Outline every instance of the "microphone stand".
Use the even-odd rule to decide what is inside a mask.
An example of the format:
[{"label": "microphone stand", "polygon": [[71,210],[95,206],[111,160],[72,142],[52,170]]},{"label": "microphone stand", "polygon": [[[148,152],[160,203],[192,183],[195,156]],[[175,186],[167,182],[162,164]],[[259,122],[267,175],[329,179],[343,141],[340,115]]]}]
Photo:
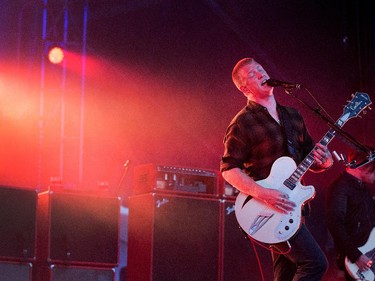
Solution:
[{"label": "microphone stand", "polygon": [[335,131],[335,135],[337,133],[344,138],[358,149],[366,153],[367,153],[371,154],[372,152],[366,146],[354,139],[355,138],[348,133],[343,130],[325,116],[325,115],[321,114],[321,109],[319,108],[314,108],[302,100],[292,93],[293,88],[289,87],[285,87],[284,89],[286,94],[290,95],[296,99],[309,109],[316,114],[327,123],[329,127]]},{"label": "microphone stand", "polygon": [[124,169],[123,170],[122,176],[118,185],[114,193],[115,193],[116,196],[120,197],[121,200],[123,200],[126,195],[126,192],[122,193],[122,185],[127,174],[129,167],[130,160],[127,160],[123,166]]}]

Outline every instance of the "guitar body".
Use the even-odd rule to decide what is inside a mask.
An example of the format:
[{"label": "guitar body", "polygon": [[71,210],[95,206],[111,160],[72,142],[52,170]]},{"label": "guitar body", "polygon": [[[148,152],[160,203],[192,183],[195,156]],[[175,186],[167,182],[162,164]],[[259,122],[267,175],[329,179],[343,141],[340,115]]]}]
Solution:
[{"label": "guitar body", "polygon": [[[375,263],[369,270],[365,271],[360,271],[356,263],[352,263],[346,256],[345,261],[345,266],[348,272],[355,280],[374,281],[375,279]],[[374,261],[375,251],[375,228],[373,228],[366,243],[362,246],[358,248],[360,252],[361,252]]]},{"label": "guitar body", "polygon": [[243,230],[252,238],[258,241],[269,244],[273,244],[287,241],[297,232],[301,224],[301,214],[302,206],[307,202],[313,199],[315,194],[315,190],[313,186],[304,186],[298,181],[294,189],[290,189],[283,184],[286,179],[291,175],[296,168],[296,165],[293,159],[289,157],[281,157],[276,160],[272,166],[270,174],[267,178],[256,182],[265,188],[276,189],[289,195],[289,199],[296,203],[296,208],[287,214],[283,214],[274,208],[270,207],[261,201],[245,194],[241,193],[237,196],[235,204],[235,212],[237,220]]}]

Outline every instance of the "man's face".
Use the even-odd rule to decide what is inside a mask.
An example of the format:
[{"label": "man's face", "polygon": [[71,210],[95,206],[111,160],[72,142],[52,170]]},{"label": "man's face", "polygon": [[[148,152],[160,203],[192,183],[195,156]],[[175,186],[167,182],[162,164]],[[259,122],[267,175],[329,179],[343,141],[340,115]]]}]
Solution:
[{"label": "man's face", "polygon": [[256,95],[260,94],[264,92],[269,94],[270,88],[266,83],[264,82],[270,78],[266,71],[265,71],[261,65],[256,62],[253,62],[253,63],[246,65],[241,69],[240,74],[242,78],[242,91],[245,93],[250,92],[254,95]]}]

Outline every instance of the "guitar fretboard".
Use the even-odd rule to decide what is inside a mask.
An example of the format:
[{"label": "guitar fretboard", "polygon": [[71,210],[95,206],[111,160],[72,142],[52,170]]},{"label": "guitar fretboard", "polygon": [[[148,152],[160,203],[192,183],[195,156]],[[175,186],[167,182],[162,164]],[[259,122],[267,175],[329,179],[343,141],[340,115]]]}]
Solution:
[{"label": "guitar fretboard", "polygon": [[[293,190],[295,187],[297,182],[298,182],[311,166],[314,162],[314,158],[313,153],[319,147],[315,146],[313,149],[298,166],[291,176],[284,181],[284,185],[290,189]],[[323,137],[319,142],[321,144],[327,146],[331,140],[335,137],[336,132],[332,129],[330,129]],[[336,122],[337,127],[340,120]]]}]

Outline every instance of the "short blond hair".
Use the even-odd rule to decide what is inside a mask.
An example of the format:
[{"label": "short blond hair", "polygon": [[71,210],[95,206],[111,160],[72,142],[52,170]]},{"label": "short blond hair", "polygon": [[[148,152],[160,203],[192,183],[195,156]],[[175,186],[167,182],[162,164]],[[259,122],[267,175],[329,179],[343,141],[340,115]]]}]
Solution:
[{"label": "short blond hair", "polygon": [[240,70],[246,65],[248,65],[253,63],[256,61],[252,58],[244,58],[240,60],[239,60],[234,67],[232,73],[232,80],[235,85],[239,90],[243,83],[242,78],[239,74]]}]

